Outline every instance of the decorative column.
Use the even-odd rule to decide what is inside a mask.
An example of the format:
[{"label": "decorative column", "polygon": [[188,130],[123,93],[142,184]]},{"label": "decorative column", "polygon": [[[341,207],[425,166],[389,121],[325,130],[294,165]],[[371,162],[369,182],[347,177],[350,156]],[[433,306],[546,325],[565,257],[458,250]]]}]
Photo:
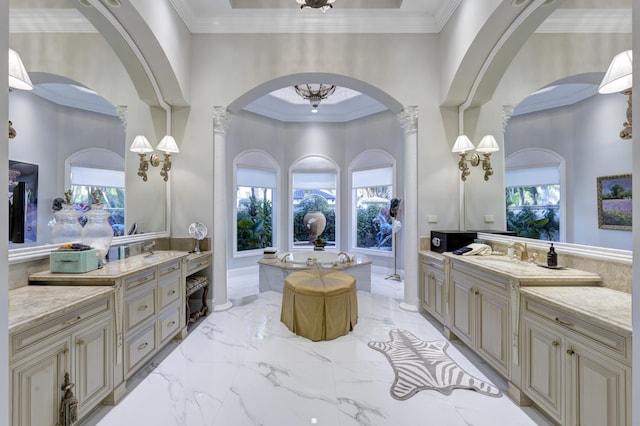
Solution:
[{"label": "decorative column", "polygon": [[214,169],[213,182],[213,233],[212,237],[213,267],[213,293],[214,303],[210,303],[213,307],[213,311],[221,311],[229,309],[232,305],[227,298],[227,250],[226,243],[231,240],[227,234],[227,213],[228,201],[227,197],[226,156],[226,133],[231,116],[225,106],[213,106],[214,130],[214,160],[213,165]]},{"label": "decorative column", "polygon": [[419,286],[418,282],[419,276],[418,269],[419,265],[418,258],[419,243],[418,230],[418,189],[417,142],[418,106],[407,106],[398,116],[404,131],[404,195],[403,199],[404,223],[402,227],[404,246],[404,300],[400,305],[401,309],[409,311],[417,311],[419,300],[418,293]]}]

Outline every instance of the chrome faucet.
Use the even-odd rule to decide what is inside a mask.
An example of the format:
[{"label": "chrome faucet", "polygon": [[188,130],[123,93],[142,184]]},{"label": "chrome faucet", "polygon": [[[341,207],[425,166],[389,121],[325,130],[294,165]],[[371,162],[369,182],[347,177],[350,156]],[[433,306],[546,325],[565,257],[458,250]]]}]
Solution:
[{"label": "chrome faucet", "polygon": [[151,256],[154,254],[153,249],[153,248],[155,245],[155,241],[154,241],[142,246],[142,252],[144,253],[148,253],[147,256]]},{"label": "chrome faucet", "polygon": [[292,253],[288,252],[283,255],[283,256],[279,258],[280,262],[286,263],[288,258],[292,258],[290,259],[293,260],[293,256]]},{"label": "chrome faucet", "polygon": [[342,251],[340,252],[339,252],[337,256],[338,260],[339,260],[341,256],[344,256],[345,260],[345,262],[350,263],[352,262],[352,258],[346,252]]},{"label": "chrome faucet", "polygon": [[528,255],[526,243],[515,242],[511,242],[508,247],[513,249],[518,250],[520,257],[520,261],[524,261],[528,260]]}]

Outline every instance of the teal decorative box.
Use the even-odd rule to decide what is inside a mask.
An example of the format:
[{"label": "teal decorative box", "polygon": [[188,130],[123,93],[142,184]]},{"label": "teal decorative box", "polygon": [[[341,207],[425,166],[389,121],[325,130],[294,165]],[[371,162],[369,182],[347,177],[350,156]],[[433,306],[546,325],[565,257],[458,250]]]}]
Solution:
[{"label": "teal decorative box", "polygon": [[61,250],[50,252],[50,271],[53,273],[83,273],[94,270],[98,268],[98,258],[95,249],[81,251]]}]

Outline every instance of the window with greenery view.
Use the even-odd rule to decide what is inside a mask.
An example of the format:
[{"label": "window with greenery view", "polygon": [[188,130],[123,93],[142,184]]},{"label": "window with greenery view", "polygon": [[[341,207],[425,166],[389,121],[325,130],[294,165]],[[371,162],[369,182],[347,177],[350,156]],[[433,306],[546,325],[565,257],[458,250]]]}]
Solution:
[{"label": "window with greenery view", "polygon": [[389,213],[390,203],[392,196],[392,185],[393,167],[379,168],[352,172],[353,199],[355,212],[356,248],[370,249],[374,250],[391,251],[393,242],[392,229],[392,219]]},{"label": "window with greenery view", "polygon": [[552,241],[559,241],[560,231],[560,199],[559,168],[555,166],[523,168],[511,170],[507,169],[505,175],[506,188],[505,195],[507,222],[507,230],[516,232],[517,236]]},{"label": "window with greenery view", "polygon": [[90,208],[93,201],[91,193],[97,189],[102,192],[102,196],[101,203],[105,205],[105,210],[110,213],[109,221],[114,231],[114,236],[120,236],[125,235],[125,175],[124,171],[92,168],[87,167],[71,166],[71,183],[70,188],[72,193],[71,202],[83,214],[80,220],[83,227],[87,221],[84,215]]},{"label": "window with greenery view", "polygon": [[[293,172],[292,177],[293,185],[292,189],[293,233],[293,247],[314,247],[314,236],[311,232],[313,224],[317,219],[311,216],[318,213],[322,214],[326,223],[322,231],[316,238],[326,247],[336,247],[336,187],[337,177],[336,173],[305,173]],[[307,219],[305,224],[305,216]]]},{"label": "window with greenery view", "polygon": [[274,214],[273,209],[276,181],[276,172],[241,167],[238,167],[237,171],[236,208],[236,239],[238,252],[261,249],[274,246],[273,233]]}]

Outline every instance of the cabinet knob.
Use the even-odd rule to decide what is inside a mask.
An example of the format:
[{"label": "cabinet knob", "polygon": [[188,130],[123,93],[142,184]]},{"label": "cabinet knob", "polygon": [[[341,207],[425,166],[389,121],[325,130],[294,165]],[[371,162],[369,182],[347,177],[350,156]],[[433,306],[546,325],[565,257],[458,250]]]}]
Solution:
[{"label": "cabinet knob", "polygon": [[148,307],[148,305],[142,305],[144,306],[140,306],[138,309],[138,311],[143,311],[147,309]]},{"label": "cabinet knob", "polygon": [[479,290],[475,290],[474,294],[477,295],[481,294],[480,293]]},{"label": "cabinet knob", "polygon": [[84,345],[85,342],[81,339],[80,339],[75,343],[80,346],[80,345]]},{"label": "cabinet knob", "polygon": [[559,346],[559,342],[557,341],[553,341],[552,344],[552,346],[556,347]]},{"label": "cabinet knob", "polygon": [[568,354],[566,355],[572,356],[576,353],[575,352],[572,348],[568,348],[570,349],[567,349],[566,353]]},{"label": "cabinet knob", "polygon": [[168,293],[168,295],[172,295],[176,293],[176,291],[174,290],[170,290]]},{"label": "cabinet knob", "polygon": [[139,345],[137,349],[139,350],[143,350],[144,349],[148,346],[148,342],[146,342],[144,343],[140,345]]}]

